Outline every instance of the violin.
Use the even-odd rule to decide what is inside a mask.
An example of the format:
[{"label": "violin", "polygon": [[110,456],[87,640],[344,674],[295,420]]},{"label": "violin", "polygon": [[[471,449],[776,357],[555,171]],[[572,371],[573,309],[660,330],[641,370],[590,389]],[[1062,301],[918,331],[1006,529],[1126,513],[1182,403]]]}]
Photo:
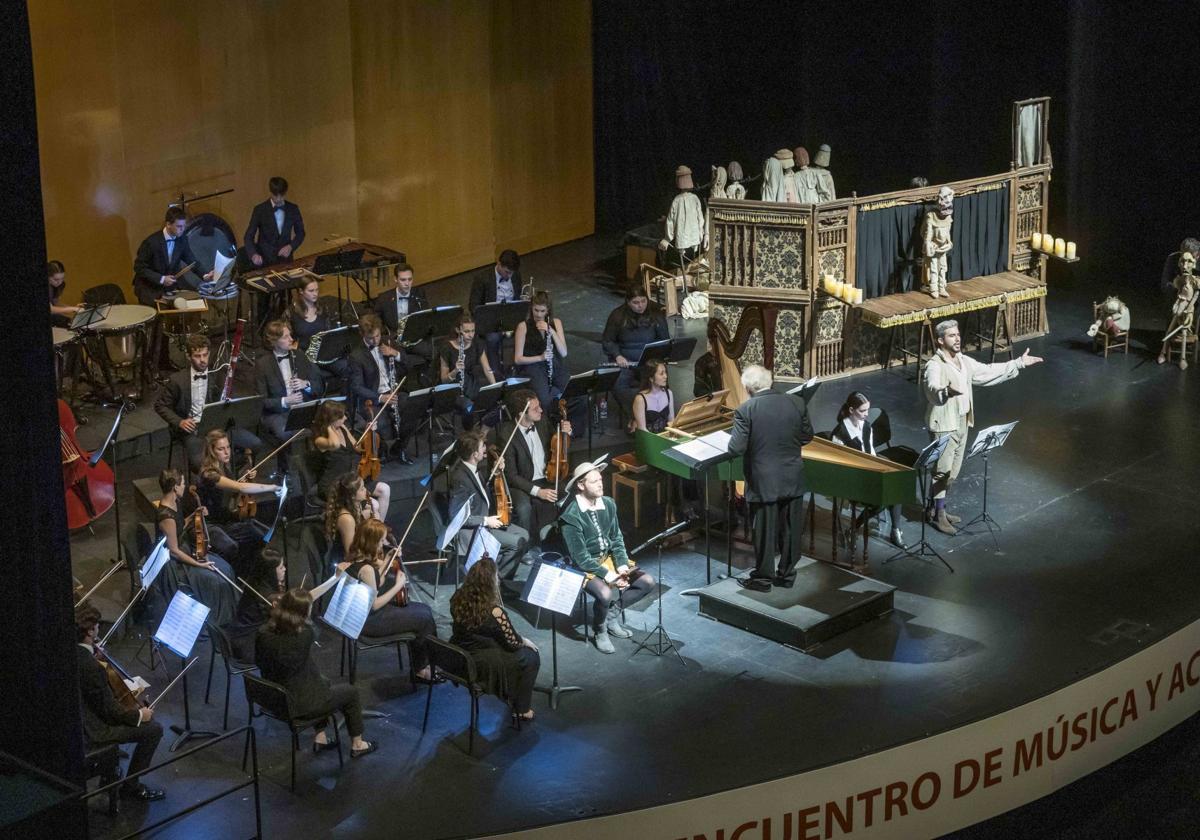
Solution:
[{"label": "violin", "polygon": [[[358,476],[364,480],[378,480],[381,469],[381,461],[379,456],[380,446],[380,436],[373,423],[368,426],[366,431],[360,440],[361,450],[361,456],[358,466]],[[365,400],[365,409],[368,416],[373,414],[374,406],[372,400]]]},{"label": "violin", "polygon": [[[503,469],[495,468],[492,474],[493,493],[496,511],[495,515],[500,519],[502,526],[507,526],[511,524],[512,510],[512,504],[511,495]],[[494,445],[489,445],[488,453],[493,462],[498,462],[503,456],[503,452],[496,449]]]},{"label": "violin", "polygon": [[111,468],[100,458],[93,465],[90,461],[91,454],[81,447],[76,438],[77,422],[70,408],[64,400],[58,399],[58,408],[63,479],[68,525],[71,530],[83,528],[102,515],[114,504],[114,477]]},{"label": "violin", "polygon": [[115,661],[100,645],[94,645],[95,657],[104,672],[110,688],[117,703],[125,711],[136,711],[147,704],[131,691],[124,680],[133,680],[128,672]]},{"label": "violin", "polygon": [[[400,607],[407,607],[410,598],[409,587],[406,576],[405,583],[397,592],[394,598],[395,604]],[[404,571],[398,555],[399,546],[393,552],[393,557],[391,565],[392,574],[398,574]]]},{"label": "violin", "polygon": [[192,515],[193,521],[193,554],[195,559],[202,563],[206,561],[208,548],[208,534],[206,522],[204,515],[204,510],[195,485],[191,485],[188,490],[196,502],[196,507]]},{"label": "violin", "polygon": [[[237,515],[239,519],[244,520],[254,518],[257,514],[257,502],[252,495],[245,493],[240,493],[237,499]],[[247,449],[246,454],[247,458],[253,463],[252,454],[251,450]]]},{"label": "violin", "polygon": [[556,432],[550,442],[550,448],[545,469],[545,477],[548,482],[554,482],[557,489],[558,484],[569,476],[570,471],[567,453],[569,446],[568,440],[570,436],[565,433],[562,428],[562,421],[567,417],[566,400],[558,400],[558,406],[560,418]]}]

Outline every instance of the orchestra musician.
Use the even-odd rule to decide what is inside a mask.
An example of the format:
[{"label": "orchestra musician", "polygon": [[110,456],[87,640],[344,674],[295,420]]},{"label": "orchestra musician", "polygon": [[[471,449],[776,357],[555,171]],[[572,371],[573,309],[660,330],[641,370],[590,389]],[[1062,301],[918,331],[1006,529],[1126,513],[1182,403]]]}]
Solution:
[{"label": "orchestra musician", "polygon": [[553,316],[549,293],[538,290],[530,301],[530,317],[517,325],[514,334],[514,362],[521,375],[530,378],[530,386],[536,393],[544,411],[550,411],[552,405],[560,398],[570,379],[570,374],[566,366],[567,348],[564,329],[561,320]]},{"label": "orchestra musician", "polygon": [[[590,462],[583,462],[574,469],[568,486],[574,495],[561,516],[561,533],[573,564],[588,575],[584,589],[593,600],[593,626],[595,647],[604,654],[615,653],[610,637],[629,638],[633,634],[621,624],[621,611],[641,599],[654,588],[655,582],[652,576],[642,570],[628,556],[619,524],[615,500],[605,496],[601,468]],[[611,609],[619,600],[620,609]]]},{"label": "orchestra musician", "polygon": [[[320,499],[328,499],[330,490],[338,480],[356,472],[361,453],[361,445],[357,445],[347,426],[345,409],[343,402],[327,401],[319,404],[311,429],[313,437],[312,444],[317,454],[314,472],[317,483],[317,494]],[[390,486],[385,482],[378,480],[370,490],[375,501],[379,518],[386,518],[390,497]]]},{"label": "orchestra musician", "polygon": [[388,559],[390,554],[383,549],[388,530],[382,521],[368,518],[359,528],[347,558],[350,562],[346,574],[370,587],[376,593],[362,631],[364,637],[377,637],[412,632],[418,636],[411,645],[412,677],[417,683],[442,682],[442,678],[435,679],[430,666],[426,638],[437,638],[437,629],[430,606],[409,598],[404,606],[397,604],[396,597],[407,585],[407,575],[398,563]]},{"label": "orchestra musician", "polygon": [[270,616],[270,605],[287,587],[287,567],[282,553],[268,546],[263,546],[243,581],[243,591],[237,602],[233,619],[222,626],[229,638],[234,656],[239,661],[248,663],[255,661],[255,636]]},{"label": "orchestra musician", "polygon": [[471,429],[477,421],[473,413],[473,403],[484,384],[494,384],[496,380],[495,374],[482,342],[476,336],[474,317],[468,312],[463,312],[455,327],[454,333],[441,343],[437,353],[438,361],[439,384],[460,384],[463,390],[456,407],[462,419],[464,429]]},{"label": "orchestra musician", "polygon": [[[176,577],[181,584],[187,587],[195,598],[210,608],[210,620],[219,626],[233,619],[237,602],[236,592],[226,579],[233,580],[235,571],[223,558],[215,544],[202,560],[194,557],[195,531],[184,541],[185,521],[181,503],[186,489],[183,475],[175,469],[166,469],[159,474],[159,486],[162,493],[156,512],[157,536],[165,538],[167,548],[177,570]],[[218,539],[225,551],[237,550],[237,544]],[[213,528],[203,536],[210,539]],[[166,576],[160,574],[158,580],[167,580]]]},{"label": "orchestra musician", "polygon": [[[505,473],[512,492],[513,521],[528,532],[532,544],[539,544],[540,529],[556,519],[559,493],[546,478],[546,468],[551,438],[558,430],[547,420],[535,393],[527,389],[519,389],[509,394],[506,399],[509,416],[517,420],[518,429],[506,455]],[[567,435],[566,446],[572,431],[570,421],[564,421],[562,431]],[[501,434],[506,440],[512,427],[508,425],[501,428]],[[561,479],[564,494],[568,476],[564,475]]]},{"label": "orchestra musician", "polygon": [[254,471],[248,471],[245,480],[238,480],[232,470],[232,450],[229,436],[221,429],[209,431],[205,436],[205,447],[198,474],[197,490],[201,503],[207,508],[211,534],[218,528],[237,545],[236,553],[227,550],[227,558],[239,574],[248,569],[261,542],[263,534],[252,520],[237,518],[238,496],[279,492],[276,485],[252,482]]},{"label": "orchestra musician", "polygon": [[[267,323],[263,332],[263,346],[268,352],[265,358],[260,356],[255,365],[255,392],[263,398],[261,424],[269,434],[267,445],[272,449],[279,446],[291,436],[285,429],[290,411],[295,405],[323,396],[324,383],[306,356],[296,352],[290,327],[284,320],[274,320]],[[287,448],[278,453],[279,474],[287,474]]]},{"label": "orchestra musician", "polygon": [[484,556],[479,559],[467,573],[461,587],[450,598],[450,610],[453,621],[451,642],[469,652],[484,690],[509,702],[514,715],[526,721],[535,718],[531,705],[532,695],[540,665],[540,656],[536,644],[518,634],[502,604],[497,567],[491,557]]},{"label": "orchestra musician", "polygon": [[384,523],[388,512],[390,500],[390,490],[386,482],[378,482],[375,495],[369,495],[363,480],[354,472],[341,475],[332,485],[326,499],[324,514],[324,527],[329,546],[327,557],[327,571],[342,564],[350,554],[355,537],[364,521],[374,519]]},{"label": "orchestra musician", "polygon": [[255,267],[269,266],[294,259],[305,237],[305,230],[299,206],[285,199],[289,185],[285,178],[274,176],[268,180],[269,198],[254,207],[243,240],[243,246],[246,254]]},{"label": "orchestra musician", "polygon": [[306,354],[314,335],[333,329],[332,320],[317,306],[320,295],[320,281],[316,278],[310,278],[298,291],[298,295],[288,312],[289,325],[293,336],[299,344],[299,351]]},{"label": "orchestra musician", "polygon": [[[831,434],[831,441],[872,455],[876,455],[872,424],[868,420],[871,404],[868,398],[861,392],[853,391],[847,397],[837,415],[836,424]],[[901,504],[894,504],[888,508],[891,526],[890,541],[899,548],[904,548],[901,520]],[[876,508],[866,507],[861,513],[860,520],[872,518],[880,511]]]},{"label": "orchestra musician", "polygon": [[[507,249],[500,253],[495,264],[487,269],[473,280],[469,295],[467,311],[474,315],[477,308],[490,303],[515,301],[520,299],[522,288],[520,269],[520,258],[515,250]],[[494,369],[503,375],[505,370],[502,348],[503,333],[495,332],[484,335],[488,353]]]},{"label": "orchestra musician", "polygon": [[[185,346],[189,365],[185,370],[173,373],[157,396],[154,407],[157,414],[167,423],[173,436],[184,443],[190,467],[196,470],[204,450],[205,441],[199,430],[205,405],[217,401],[220,397],[228,370],[223,373],[209,373],[210,342],[207,336],[193,333],[187,337]],[[265,452],[263,441],[248,430],[236,426],[232,431],[233,443],[240,449],[250,449],[256,457]]]},{"label": "orchestra musician", "polygon": [[[501,548],[496,562],[509,578],[514,577],[529,542],[529,532],[517,524],[504,525],[499,515],[490,513],[493,497],[489,479],[491,468],[484,470],[486,450],[485,437],[479,429],[460,433],[455,446],[456,464],[450,475],[450,490],[451,494],[449,511],[451,520],[464,504],[470,504],[469,514],[457,537],[458,554],[465,558],[469,550],[475,528],[482,525],[499,543]],[[496,476],[498,480],[504,468],[502,460]]]},{"label": "orchestra musician", "polygon": [[639,389],[637,365],[645,346],[650,343],[669,339],[670,335],[666,317],[662,307],[650,301],[643,287],[639,285],[632,285],[627,288],[624,303],[613,310],[608,316],[601,339],[602,349],[610,360],[623,369],[612,390],[627,419],[632,418],[632,402]]},{"label": "orchestra musician", "polygon": [[[401,262],[393,267],[395,282],[394,292],[381,294],[375,299],[374,310],[395,342],[401,339],[407,317],[416,312],[429,309],[430,305],[420,290],[414,287],[414,269],[407,263]],[[414,374],[427,369],[434,357],[433,344],[430,339],[426,339],[402,349],[404,368]]]},{"label": "orchestra musician", "polygon": [[[162,725],[153,719],[154,710],[143,705],[128,709],[118,703],[101,664],[97,660],[98,631],[101,614],[90,602],[85,601],[75,606],[75,621],[78,645],[77,658],[84,733],[89,749],[115,744],[135,744],[126,775],[132,776],[148,768],[163,734]],[[146,802],[162,799],[166,794],[163,790],[148,787],[139,780],[120,786],[120,795],[125,798]],[[100,768],[102,784],[107,784],[120,778],[119,757],[113,751],[112,763]]]},{"label": "orchestra musician", "polygon": [[[744,456],[745,496],[751,515],[756,565],[742,585],[758,591],[770,591],[772,584],[788,588],[794,584],[796,563],[800,560],[803,531],[802,513],[805,482],[801,448],[814,437],[806,403],[799,397],[774,391],[772,373],[759,365],[749,365],[742,371],[741,380],[750,396],[735,412],[728,452]],[[782,548],[779,568],[774,567],[777,547]]]},{"label": "orchestra musician", "polygon": [[66,305],[60,304],[60,300],[67,287],[64,264],[57,260],[52,260],[46,263],[50,304],[50,310],[52,325],[64,328],[68,326],[72,318],[80,311],[81,307],[74,305]]},{"label": "orchestra musician", "polygon": [[[200,281],[192,271],[182,272],[183,268],[193,265],[196,259],[184,234],[186,226],[186,215],[183,208],[172,206],[165,213],[163,227],[143,240],[136,253],[133,265],[133,284],[136,297],[141,305],[154,308],[158,299],[179,289],[196,290]],[[160,371],[174,371],[179,370],[170,359],[169,345],[162,333],[161,319],[155,318],[150,347],[158,347],[157,365]],[[203,279],[211,279],[212,272],[208,272]]]},{"label": "orchestra musician", "polygon": [[[289,693],[296,717],[315,718],[341,711],[351,738],[351,758],[360,758],[376,750],[378,743],[365,741],[361,698],[356,686],[344,683],[333,685],[322,674],[313,657],[315,633],[310,619],[314,597],[310,592],[296,588],[284,593],[270,610],[270,617],[257,634],[254,659],[264,678],[282,686]],[[329,720],[325,718],[314,726],[313,752],[318,752],[336,747],[329,741],[326,731]]]},{"label": "orchestra musician", "polygon": [[409,434],[408,430],[400,428],[395,415],[407,398],[402,389],[393,396],[387,396],[403,379],[406,373],[402,353],[382,341],[382,324],[378,316],[372,313],[365,313],[358,322],[361,340],[348,357],[349,391],[356,405],[356,416],[365,423],[372,418],[366,411],[365,402],[371,399],[377,412],[383,403],[387,407],[378,415],[377,430],[390,447],[400,463],[408,465],[414,462],[405,450]]},{"label": "orchestra musician", "polygon": [[675,417],[674,397],[669,385],[667,364],[661,360],[651,358],[640,369],[640,377],[641,388],[633,398],[632,413],[635,428],[660,434]]}]

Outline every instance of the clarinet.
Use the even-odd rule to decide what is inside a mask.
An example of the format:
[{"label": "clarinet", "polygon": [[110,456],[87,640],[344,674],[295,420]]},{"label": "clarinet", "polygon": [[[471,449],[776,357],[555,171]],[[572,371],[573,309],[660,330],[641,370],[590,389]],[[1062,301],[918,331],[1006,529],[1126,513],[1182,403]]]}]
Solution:
[{"label": "clarinet", "polygon": [[456,376],[459,380],[459,384],[465,389],[465,380],[466,376],[465,361],[465,348],[463,345],[463,340],[460,335],[458,342],[459,345]]},{"label": "clarinet", "polygon": [[553,327],[550,325],[544,335],[546,345],[544,353],[547,367],[547,379],[549,383],[553,384],[554,372],[554,356]]},{"label": "clarinet", "polygon": [[[401,440],[401,422],[395,401],[393,400],[391,407],[394,431],[396,440]],[[395,363],[395,358],[387,355],[389,383],[390,389],[396,388]]]}]

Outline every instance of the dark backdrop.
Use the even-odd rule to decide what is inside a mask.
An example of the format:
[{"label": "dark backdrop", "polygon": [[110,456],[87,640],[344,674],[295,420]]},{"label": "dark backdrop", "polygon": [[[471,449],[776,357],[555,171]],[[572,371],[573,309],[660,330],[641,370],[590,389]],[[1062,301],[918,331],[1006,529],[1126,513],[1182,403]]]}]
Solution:
[{"label": "dark backdrop", "polygon": [[1104,2],[1015,2],[987,4],[870,4],[597,0],[594,5],[595,141],[597,228],[616,231],[659,218],[670,204],[674,166],[686,162],[697,174],[697,184],[708,180],[708,166],[738,159],[750,176],[776,148],[830,144],[838,192],[865,195],[902,188],[918,173],[934,183],[1007,171],[1011,159],[1011,101],[1041,95],[1052,96],[1050,138],[1055,162],[1050,229],[1078,242],[1084,263],[1055,269],[1055,280],[1083,277],[1106,282],[1155,282],[1164,256],[1186,235],[1200,233],[1195,197],[1200,169],[1200,145],[1192,138],[1200,70],[1189,40],[1183,4],[1134,5]]}]

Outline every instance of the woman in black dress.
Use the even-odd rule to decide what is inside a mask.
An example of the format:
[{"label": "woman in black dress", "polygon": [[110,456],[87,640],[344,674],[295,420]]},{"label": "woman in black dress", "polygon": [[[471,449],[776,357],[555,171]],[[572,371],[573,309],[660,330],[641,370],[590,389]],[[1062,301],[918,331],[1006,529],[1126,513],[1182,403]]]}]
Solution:
[{"label": "woman in black dress", "polygon": [[362,632],[364,636],[385,636],[414,631],[418,637],[411,646],[412,668],[417,681],[426,682],[432,678],[425,638],[437,636],[437,630],[431,609],[426,605],[410,599],[404,607],[396,603],[396,597],[407,584],[407,574],[384,552],[384,542],[387,535],[386,526],[378,520],[366,519],[358,529],[348,558],[350,563],[346,571],[350,576],[372,588],[376,594]]},{"label": "woman in black dress", "polygon": [[332,329],[333,325],[330,320],[319,308],[317,304],[320,292],[319,281],[315,278],[309,280],[299,291],[299,295],[287,312],[293,338],[298,342],[300,352],[306,353],[313,336],[318,333]]},{"label": "woman in black dress", "polygon": [[[317,408],[312,427],[312,445],[319,454],[317,470],[317,491],[320,499],[327,499],[330,490],[337,481],[357,472],[361,451],[347,425],[344,403],[326,400]],[[378,481],[370,491],[378,518],[386,519],[390,501],[390,487],[386,482]]]},{"label": "woman in black dress", "polygon": [[[197,485],[201,503],[207,508],[214,538],[230,546],[236,545],[236,556],[228,548],[224,549],[236,570],[247,571],[252,564],[254,556],[262,542],[262,534],[252,521],[237,519],[237,499],[239,494],[256,494],[279,491],[277,486],[235,479],[232,467],[232,450],[229,437],[220,429],[207,432]],[[254,478],[253,470],[245,477]],[[215,543],[220,551],[222,543]]]},{"label": "woman in black dress", "polygon": [[528,721],[535,717],[530,703],[540,664],[540,656],[536,645],[516,632],[507,613],[501,605],[498,572],[493,560],[485,555],[470,568],[460,589],[451,596],[450,607],[453,624],[452,642],[471,653],[480,679],[488,693],[501,697],[512,705],[514,715]]},{"label": "woman in black dress", "polygon": [[496,383],[495,375],[483,343],[476,336],[476,329],[473,316],[465,311],[460,317],[453,334],[440,344],[438,351],[439,384],[459,384],[464,389],[456,408],[462,419],[464,429],[471,429],[477,421],[471,409],[481,387]]},{"label": "woman in black dress", "polygon": [[66,288],[65,268],[62,262],[55,260],[51,260],[46,265],[48,280],[51,319],[53,326],[66,328],[72,319],[80,310],[80,306],[60,304],[60,300]]},{"label": "woman in black dress", "polygon": [[[367,494],[363,480],[354,472],[343,476],[334,483],[326,500],[324,519],[325,534],[329,543],[328,567],[343,563],[349,555],[359,527],[366,519],[374,519],[383,522],[387,512],[386,498],[381,505],[379,500]],[[380,486],[387,488],[381,481]]]},{"label": "woman in black dress", "polygon": [[[236,592],[228,581],[222,578],[222,573],[231,581],[235,572],[224,559],[213,551],[208,551],[204,560],[194,557],[194,535],[184,536],[186,528],[180,501],[185,491],[184,477],[176,470],[168,469],[160,472],[159,485],[163,494],[159,502],[156,519],[157,535],[166,540],[166,546],[175,565],[175,580],[189,590],[195,598],[210,609],[209,620],[218,625],[224,624],[232,618],[236,601]],[[169,576],[160,574],[159,578],[166,587],[170,580]],[[174,592],[163,589],[162,594],[168,598],[173,597]]]},{"label": "woman in black dress", "polygon": [[[309,621],[313,599],[309,593],[301,589],[292,589],[280,596],[256,638],[255,659],[264,679],[281,685],[292,697],[296,714],[301,717],[316,717],[342,711],[351,740],[351,757],[356,758],[364,756],[377,749],[378,742],[365,742],[361,701],[356,686],[349,684],[332,685],[321,673],[311,654],[315,639],[313,627]],[[333,747],[326,733],[328,718],[315,726],[314,753]]]},{"label": "woman in black dress", "polygon": [[632,401],[632,412],[636,428],[656,433],[661,433],[674,418],[675,410],[673,394],[669,388],[668,369],[666,363],[660,360],[650,360],[643,367],[641,373],[641,388]]},{"label": "woman in black dress", "polygon": [[567,386],[570,376],[566,366],[567,348],[562,321],[553,316],[549,294],[542,291],[534,294],[530,304],[530,317],[516,326],[514,333],[514,364],[518,366],[522,375],[530,378],[529,387],[536,393],[544,411],[549,413]]}]

